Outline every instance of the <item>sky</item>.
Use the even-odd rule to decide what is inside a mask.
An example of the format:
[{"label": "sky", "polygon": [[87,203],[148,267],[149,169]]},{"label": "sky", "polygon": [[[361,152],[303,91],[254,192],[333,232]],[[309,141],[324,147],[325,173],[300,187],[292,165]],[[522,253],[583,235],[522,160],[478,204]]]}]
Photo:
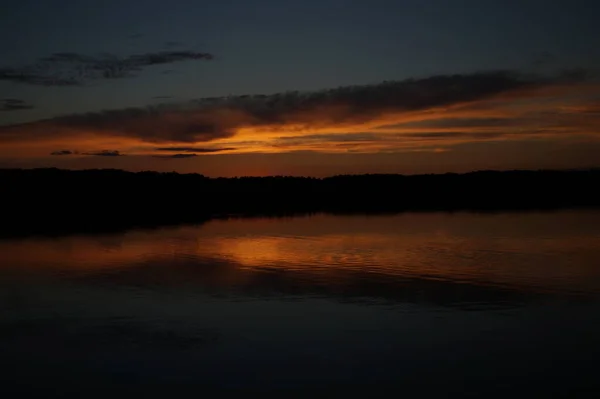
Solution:
[{"label": "sky", "polygon": [[600,166],[600,49],[595,38],[600,37],[600,3],[594,0],[543,1],[535,0],[382,0],[359,1],[321,0],[290,1],[260,0],[168,1],[142,0],[0,0],[0,167],[112,168],[203,173],[208,176],[277,175],[323,176],[352,173],[437,173],[492,169],[582,168]]}]

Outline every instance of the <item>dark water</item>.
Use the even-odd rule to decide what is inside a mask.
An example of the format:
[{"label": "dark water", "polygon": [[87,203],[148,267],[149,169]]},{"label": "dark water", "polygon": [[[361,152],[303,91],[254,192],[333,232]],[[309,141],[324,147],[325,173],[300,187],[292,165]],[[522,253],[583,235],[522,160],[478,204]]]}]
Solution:
[{"label": "dark water", "polygon": [[129,232],[117,235],[0,241],[0,390],[17,395],[34,394],[38,397],[139,395],[145,397],[201,395],[219,390],[242,394],[262,394],[312,396],[322,394],[424,397],[597,397],[600,393],[599,363],[600,349],[600,211],[563,211],[554,213],[472,214],[405,214],[394,216],[316,216],[304,218],[214,221],[200,226]]}]

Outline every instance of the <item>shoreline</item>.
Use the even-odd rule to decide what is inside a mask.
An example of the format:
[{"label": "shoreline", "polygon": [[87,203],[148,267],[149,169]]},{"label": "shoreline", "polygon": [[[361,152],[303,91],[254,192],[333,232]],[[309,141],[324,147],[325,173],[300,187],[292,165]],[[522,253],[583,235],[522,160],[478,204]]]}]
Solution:
[{"label": "shoreline", "polygon": [[381,215],[408,212],[521,212],[600,208],[600,169],[559,171],[481,171],[462,174],[420,175],[371,175],[335,176],[322,179],[280,176],[272,177],[208,178],[201,175],[151,172],[128,172],[116,170],[0,169],[4,215],[0,223],[0,238],[35,236],[52,236],[81,233],[87,234],[116,232],[139,228],[152,228],[185,224],[201,224],[214,219],[242,217],[280,217],[309,215],[318,213],[348,215]]}]

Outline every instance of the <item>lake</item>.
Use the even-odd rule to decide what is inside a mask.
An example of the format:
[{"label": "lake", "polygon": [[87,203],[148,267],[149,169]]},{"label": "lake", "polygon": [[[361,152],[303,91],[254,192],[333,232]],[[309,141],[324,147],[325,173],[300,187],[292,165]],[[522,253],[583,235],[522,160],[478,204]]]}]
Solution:
[{"label": "lake", "polygon": [[576,210],[532,213],[408,213],[393,215],[359,216],[316,215],[305,217],[213,220],[200,225],[129,231],[120,234],[8,239],[0,241],[0,391],[17,395],[103,397],[114,393],[150,397],[210,393],[312,396],[316,394],[387,396],[394,393],[414,397],[584,397],[600,395],[597,365],[600,354],[600,211]]}]

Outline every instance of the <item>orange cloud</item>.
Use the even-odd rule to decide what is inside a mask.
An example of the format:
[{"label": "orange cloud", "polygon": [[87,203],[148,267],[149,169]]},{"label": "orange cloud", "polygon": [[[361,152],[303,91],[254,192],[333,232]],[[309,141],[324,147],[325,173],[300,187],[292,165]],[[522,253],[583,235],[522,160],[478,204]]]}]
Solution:
[{"label": "orange cloud", "polygon": [[306,93],[293,92],[276,94],[202,99],[186,104],[134,108],[64,116],[30,123],[0,127],[0,157],[37,157],[58,151],[69,151],[75,157],[107,150],[129,155],[152,155],[167,158],[191,157],[194,151],[183,151],[167,154],[159,148],[197,148],[197,154],[238,153],[274,153],[296,151],[341,152],[441,151],[458,144],[470,142],[548,138],[594,137],[600,130],[597,99],[600,92],[600,86],[575,74],[547,77],[523,75],[511,72],[487,72],[463,75],[449,75],[364,86],[352,86]]}]

